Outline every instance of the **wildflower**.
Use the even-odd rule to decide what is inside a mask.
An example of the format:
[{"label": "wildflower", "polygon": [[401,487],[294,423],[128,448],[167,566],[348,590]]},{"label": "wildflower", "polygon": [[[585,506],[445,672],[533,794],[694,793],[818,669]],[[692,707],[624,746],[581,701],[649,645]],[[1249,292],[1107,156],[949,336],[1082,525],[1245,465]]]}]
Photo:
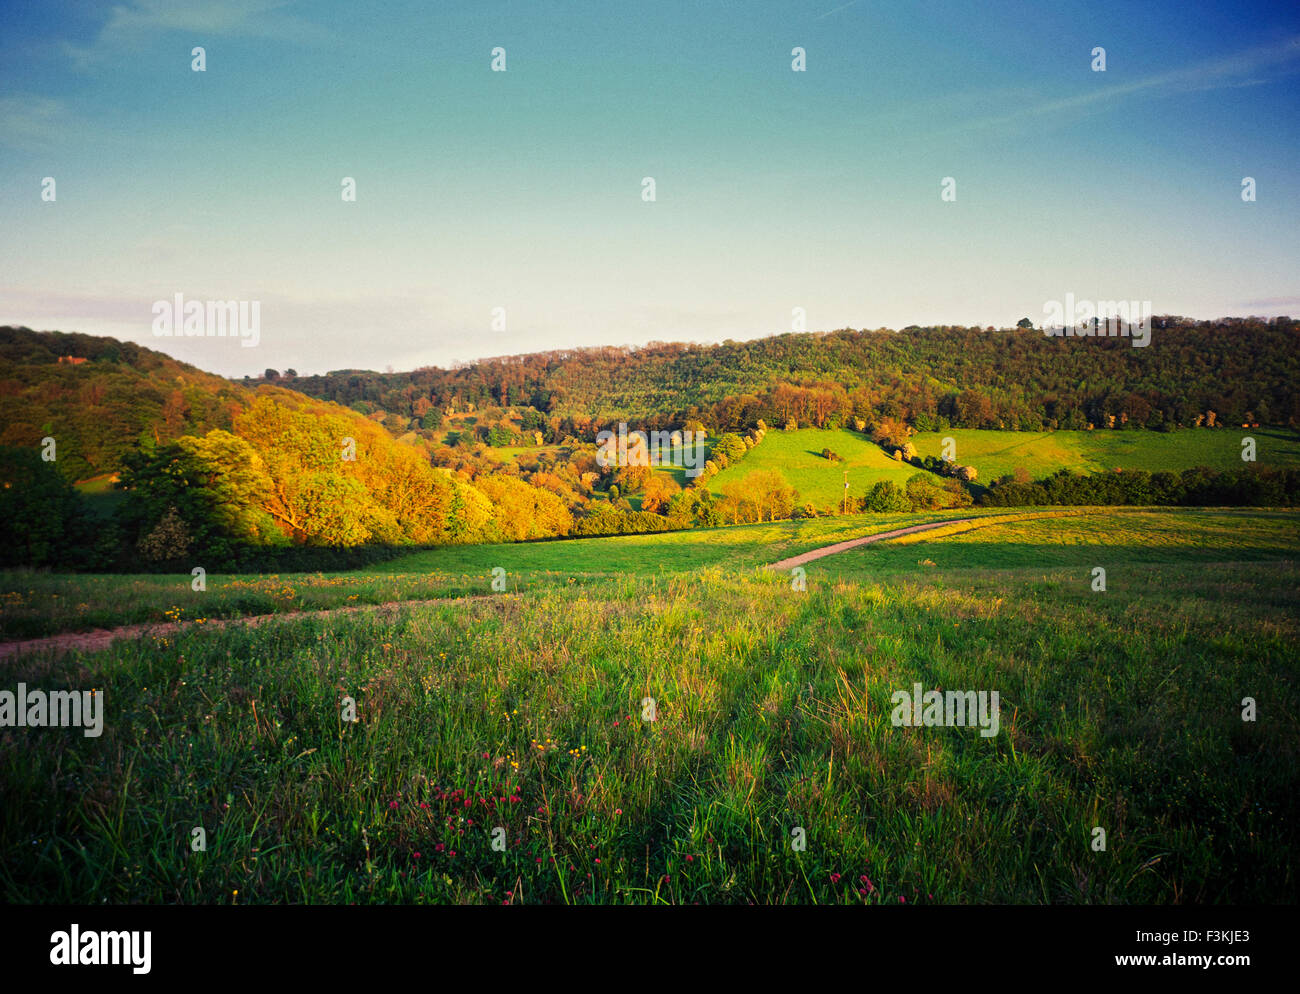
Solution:
[{"label": "wildflower", "polygon": [[830,880],[832,884],[838,883],[841,878],[841,874],[833,872],[830,875]]}]

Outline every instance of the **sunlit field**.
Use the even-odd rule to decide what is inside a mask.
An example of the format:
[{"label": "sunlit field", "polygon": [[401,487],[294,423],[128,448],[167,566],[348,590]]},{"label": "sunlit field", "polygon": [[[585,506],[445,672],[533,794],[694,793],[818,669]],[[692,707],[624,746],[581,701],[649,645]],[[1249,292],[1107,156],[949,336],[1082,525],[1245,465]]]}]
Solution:
[{"label": "sunlit field", "polygon": [[[863,497],[878,481],[891,480],[901,488],[921,469],[895,461],[865,435],[847,430],[824,430],[807,428],[789,432],[772,427],[768,430],[761,444],[750,450],[740,462],[722,471],[709,481],[709,489],[716,494],[721,494],[723,485],[762,470],[777,469],[797,488],[800,502],[813,504],[817,509],[832,510],[839,508],[844,497],[844,471],[848,470],[850,500]],[[832,461],[821,455],[825,448],[841,457],[841,461]]]},{"label": "sunlit field", "polygon": [[1275,468],[1300,466],[1300,438],[1294,432],[1267,428],[1244,428],[1229,425],[1220,429],[1166,433],[1142,430],[1027,432],[963,429],[918,433],[912,440],[920,456],[943,457],[943,439],[953,438],[957,463],[976,467],[980,483],[987,484],[1021,467],[1032,479],[1040,479],[1065,468],[1077,473],[1112,472],[1116,469],[1175,472],[1202,466],[1225,471],[1242,467],[1242,438],[1255,438],[1255,463]]},{"label": "sunlit field", "polygon": [[1281,557],[1300,558],[1300,513],[1290,510],[1096,508],[1092,509],[1052,509],[1044,512],[978,516],[969,523],[903,537],[857,549],[810,564],[808,568],[836,578],[869,579],[876,575],[952,570],[977,571],[1081,566],[1087,572],[1098,565],[1112,574],[1132,566],[1264,561]]},{"label": "sunlit field", "polygon": [[[977,511],[978,523],[866,546],[806,564],[806,587],[762,565],[836,541],[955,514],[863,516],[624,538],[434,549],[354,575],[210,579],[206,594],[190,591],[188,576],[115,578],[6,573],[5,626],[57,631],[71,620],[53,600],[92,598],[96,604],[184,605],[185,617],[454,597],[451,602],[273,620],[256,627],[191,625],[117,642],[101,653],[34,653],[6,660],[10,682],[43,688],[94,687],[104,691],[107,715],[101,738],[57,728],[0,736],[0,837],[3,889],[10,901],[261,903],[281,902],[556,903],[1273,903],[1293,900],[1298,807],[1297,648],[1300,530],[1288,511],[1076,509],[1057,517]],[[894,727],[890,695],[913,686],[999,690],[1000,733],[987,739],[974,727]],[[1242,698],[1258,701],[1258,721],[1242,721]],[[207,851],[191,852],[193,828],[205,828]],[[506,592],[490,588],[495,566],[506,570]],[[1093,568],[1107,569],[1107,589],[1094,590]],[[342,720],[346,697],[355,699],[357,722]]]}]

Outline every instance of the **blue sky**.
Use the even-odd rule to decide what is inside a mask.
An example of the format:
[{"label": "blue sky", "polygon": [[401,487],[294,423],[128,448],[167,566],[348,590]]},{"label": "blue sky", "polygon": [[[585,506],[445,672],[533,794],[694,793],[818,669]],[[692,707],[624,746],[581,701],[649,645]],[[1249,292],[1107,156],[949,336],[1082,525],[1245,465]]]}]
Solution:
[{"label": "blue sky", "polygon": [[[1300,9],[1293,3],[1100,2],[582,3],[508,2],[359,4],[168,0],[0,3],[0,322],[138,340],[221,374],[415,366],[579,345],[743,339],[790,331],[792,308],[805,308],[808,330],[941,323],[1008,325],[1063,298],[1151,300],[1155,312],[1197,316],[1300,314]],[[174,296],[260,301],[260,344],[153,336],[151,305]],[[192,47],[206,48],[207,72],[191,72]],[[341,200],[342,177],[356,178],[357,202]],[[495,46],[506,49],[507,72],[490,71]],[[55,177],[57,201],[41,201],[41,180]],[[1091,71],[1093,47],[1106,48],[1106,72]],[[807,72],[790,70],[794,47],[806,49]],[[943,177],[956,179],[956,202],[940,200]],[[1244,176],[1256,179],[1257,201],[1242,202]],[[641,200],[644,176],[656,179],[656,202]],[[491,327],[495,307],[505,308],[506,330]]]}]

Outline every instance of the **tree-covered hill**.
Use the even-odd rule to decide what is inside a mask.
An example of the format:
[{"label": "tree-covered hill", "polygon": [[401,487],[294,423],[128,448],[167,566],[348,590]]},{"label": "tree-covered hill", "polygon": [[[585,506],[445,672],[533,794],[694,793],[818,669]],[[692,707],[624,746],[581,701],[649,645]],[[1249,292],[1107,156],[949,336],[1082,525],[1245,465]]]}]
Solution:
[{"label": "tree-covered hill", "polygon": [[38,332],[25,328],[0,327],[0,445],[35,448],[44,437],[55,438],[58,468],[71,482],[119,470],[125,456],[146,440],[159,443],[184,435],[230,428],[233,417],[248,403],[253,391],[134,343],[76,333]]},{"label": "tree-covered hill", "polygon": [[697,417],[712,429],[749,428],[760,419],[780,425],[793,418],[802,426],[829,427],[857,418],[902,417],[924,430],[944,422],[955,427],[1038,430],[1117,424],[1162,429],[1194,425],[1211,413],[1222,423],[1300,424],[1300,393],[1294,390],[1300,371],[1300,322],[1289,319],[1233,318],[1204,323],[1176,317],[1154,317],[1148,346],[1136,348],[1129,337],[1051,337],[1029,327],[1003,330],[956,327],[794,334],[710,346],[654,343],[642,348],[588,348],[495,358],[449,369],[431,368],[388,374],[351,370],[295,379],[294,388],[313,396],[419,418],[430,408],[532,407],[556,419],[682,424]]},{"label": "tree-covered hill", "polygon": [[[246,388],[136,345],[92,336],[3,328],[0,334],[0,512],[11,536],[37,535],[40,541],[9,549],[0,559],[2,565],[107,565],[145,562],[178,563],[188,554],[202,555],[207,563],[236,561],[245,549],[322,546],[433,544],[494,539],[505,502],[489,499],[490,481],[481,491],[433,465],[425,449],[396,441],[382,426],[351,409],[266,383]],[[67,484],[107,473],[119,476],[125,499],[110,522],[94,527]],[[536,523],[524,520],[525,535]]]}]

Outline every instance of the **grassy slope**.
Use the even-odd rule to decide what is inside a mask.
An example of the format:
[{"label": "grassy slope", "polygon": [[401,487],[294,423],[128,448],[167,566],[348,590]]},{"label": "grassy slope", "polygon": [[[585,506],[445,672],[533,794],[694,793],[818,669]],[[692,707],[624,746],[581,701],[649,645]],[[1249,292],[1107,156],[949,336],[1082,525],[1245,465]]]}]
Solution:
[{"label": "grassy slope", "polygon": [[[1103,517],[1008,523],[916,545],[870,547],[813,564],[806,593],[792,590],[787,577],[717,568],[655,577],[635,553],[608,556],[625,574],[453,605],[413,607],[394,619],[354,616],[146,639],[57,662],[33,656],[8,663],[14,683],[104,688],[110,716],[102,738],[40,733],[0,750],[0,887],[9,901],[630,902],[1287,902],[1295,894],[1300,693],[1294,680],[1300,599],[1293,518],[1270,511],[1110,511]],[[1001,733],[990,740],[971,729],[893,727],[889,695],[911,686],[1000,690]],[[572,542],[518,548],[576,567]],[[761,526],[696,535],[767,546]],[[1090,592],[1087,569],[1116,562],[1107,594]],[[341,695],[357,697],[360,723],[339,723]],[[188,829],[203,824],[209,852],[189,853]],[[1244,694],[1262,702],[1259,722],[1240,720]],[[511,848],[493,853],[488,832],[505,826]],[[807,830],[807,852],[791,852],[791,828]],[[657,721],[640,720],[642,698],[656,698]],[[1093,827],[1106,828],[1106,852],[1090,849]]]},{"label": "grassy slope", "polygon": [[[709,482],[710,490],[718,495],[726,482],[740,479],[757,470],[778,468],[798,491],[801,502],[810,502],[819,508],[837,508],[844,495],[844,469],[849,471],[850,497],[860,497],[880,480],[889,479],[901,486],[919,471],[913,466],[900,465],[884,453],[880,447],[862,435],[842,430],[801,429],[792,433],[774,429],[768,431],[763,441],[738,463],[722,471]],[[844,462],[831,462],[820,455],[825,447],[842,456]]]},{"label": "grassy slope", "polygon": [[1242,437],[1256,438],[1256,461],[1263,466],[1300,466],[1300,437],[1283,430],[1227,428],[1164,433],[1136,430],[1106,431],[1013,432],[967,429],[921,433],[912,438],[919,455],[941,457],[943,438],[954,438],[957,463],[974,466],[979,472],[978,481],[986,484],[1022,466],[1036,480],[1066,468],[1081,473],[1111,472],[1116,468],[1150,471],[1176,471],[1199,466],[1230,470],[1241,466]]}]

